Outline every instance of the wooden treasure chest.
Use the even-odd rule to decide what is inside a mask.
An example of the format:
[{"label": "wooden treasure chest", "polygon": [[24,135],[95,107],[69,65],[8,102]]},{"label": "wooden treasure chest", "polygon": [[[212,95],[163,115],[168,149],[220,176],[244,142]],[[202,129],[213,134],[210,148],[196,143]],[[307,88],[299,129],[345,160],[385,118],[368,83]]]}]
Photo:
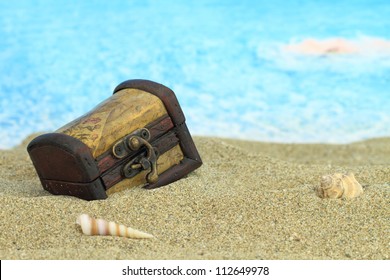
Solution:
[{"label": "wooden treasure chest", "polygon": [[127,80],[116,87],[112,96],[98,105],[91,111],[58,129],[57,131],[39,136],[30,142],[27,149],[44,189],[55,195],[69,195],[88,200],[105,199],[109,194],[127,188],[141,185],[149,189],[163,186],[179,179],[200,166],[202,162],[186,125],[185,118],[174,92],[161,84],[145,80]]}]

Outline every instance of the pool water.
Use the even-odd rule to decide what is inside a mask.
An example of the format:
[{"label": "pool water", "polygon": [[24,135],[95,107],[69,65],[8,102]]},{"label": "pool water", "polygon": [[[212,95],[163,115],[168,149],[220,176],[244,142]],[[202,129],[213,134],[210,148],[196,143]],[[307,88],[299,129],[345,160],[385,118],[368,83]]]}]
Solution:
[{"label": "pool water", "polygon": [[[375,48],[370,42],[377,40],[390,40],[390,1],[297,1],[228,1],[224,0],[206,1],[48,1],[0,1],[0,148],[8,148],[19,143],[25,136],[38,131],[52,131],[84,113],[109,96],[116,85],[125,80],[139,78],[152,80],[164,84],[174,90],[186,116],[191,134],[248,139],[264,141],[342,143],[390,135],[390,51],[387,47]],[[318,40],[337,37],[345,39],[359,46],[363,50],[359,53],[333,55],[304,55],[285,51],[285,46],[310,38]]]}]

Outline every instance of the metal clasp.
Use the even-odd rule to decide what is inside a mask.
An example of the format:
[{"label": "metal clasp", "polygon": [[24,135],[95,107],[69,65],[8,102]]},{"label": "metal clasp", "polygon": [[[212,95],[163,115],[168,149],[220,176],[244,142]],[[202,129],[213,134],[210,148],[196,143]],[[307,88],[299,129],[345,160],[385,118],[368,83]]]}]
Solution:
[{"label": "metal clasp", "polygon": [[128,178],[134,177],[137,174],[142,170],[151,170],[146,176],[147,183],[153,183],[157,182],[158,178],[157,167],[157,161],[158,155],[152,145],[148,142],[150,138],[150,133],[148,129],[142,128],[127,136],[122,140],[116,143],[113,147],[112,151],[115,157],[119,158],[123,158],[127,155],[132,151],[137,151],[144,147],[146,148],[146,157],[144,154],[135,158],[129,162],[123,167],[122,172],[125,177]]}]

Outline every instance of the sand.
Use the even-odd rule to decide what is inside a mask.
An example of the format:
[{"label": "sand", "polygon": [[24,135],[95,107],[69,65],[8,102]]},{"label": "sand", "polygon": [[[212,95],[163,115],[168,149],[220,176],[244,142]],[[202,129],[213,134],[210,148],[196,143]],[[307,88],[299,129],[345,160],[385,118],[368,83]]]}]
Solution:
[{"label": "sand", "polygon": [[[105,200],[87,202],[74,197],[54,196],[43,190],[26,151],[26,145],[30,139],[12,150],[0,151],[0,217],[1,221],[0,240],[0,259],[390,259],[390,139],[377,139],[346,145],[301,145],[264,143],[201,137],[195,137],[195,141],[204,162],[203,166],[183,179],[164,187],[153,190],[135,188],[114,194]],[[319,183],[319,176],[340,171],[352,171],[364,188],[363,195],[352,200],[338,200],[322,199],[316,196],[314,189]],[[154,234],[156,238],[148,240],[137,240],[118,237],[84,235],[74,221],[82,213],[115,221]]]}]

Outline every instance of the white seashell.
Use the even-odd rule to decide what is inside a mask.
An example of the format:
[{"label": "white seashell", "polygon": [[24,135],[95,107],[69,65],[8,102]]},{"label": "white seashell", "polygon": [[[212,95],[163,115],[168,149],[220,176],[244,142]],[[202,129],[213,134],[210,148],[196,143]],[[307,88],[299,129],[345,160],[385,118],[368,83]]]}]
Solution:
[{"label": "white seashell", "polygon": [[91,217],[87,214],[81,214],[77,219],[76,223],[81,226],[82,232],[87,235],[106,235],[126,237],[139,239],[144,238],[153,238],[153,235],[122,225],[109,221],[111,222],[101,219],[96,219]]},{"label": "white seashell", "polygon": [[317,193],[319,197],[324,198],[353,198],[358,196],[363,193],[363,189],[361,185],[356,180],[353,173],[344,174],[340,173],[334,173],[336,174],[322,176],[320,185],[317,189]]}]

